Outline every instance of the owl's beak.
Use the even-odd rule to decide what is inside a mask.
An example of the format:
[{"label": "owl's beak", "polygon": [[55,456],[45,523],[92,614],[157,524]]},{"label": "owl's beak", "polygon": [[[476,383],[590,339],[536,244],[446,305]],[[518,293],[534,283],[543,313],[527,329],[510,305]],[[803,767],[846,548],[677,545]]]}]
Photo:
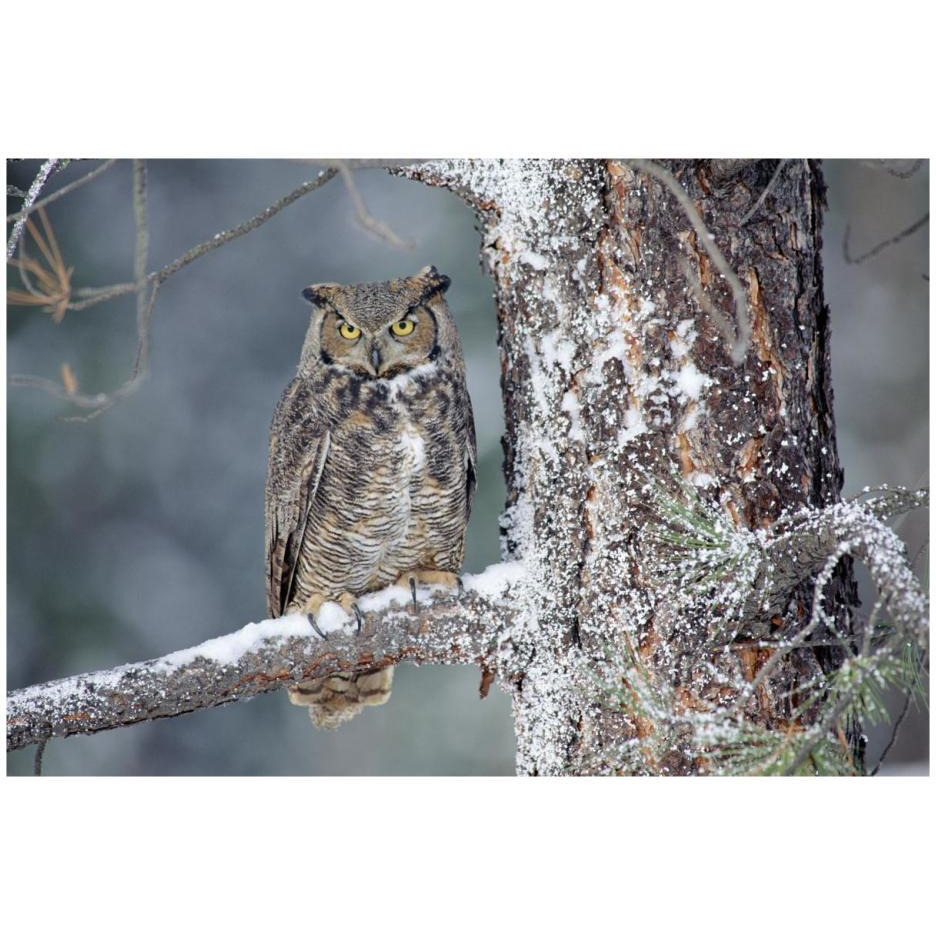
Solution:
[{"label": "owl's beak", "polygon": [[372,365],[373,372],[376,377],[379,374],[381,362],[381,357],[379,348],[375,345],[372,345],[370,352],[370,361]]}]

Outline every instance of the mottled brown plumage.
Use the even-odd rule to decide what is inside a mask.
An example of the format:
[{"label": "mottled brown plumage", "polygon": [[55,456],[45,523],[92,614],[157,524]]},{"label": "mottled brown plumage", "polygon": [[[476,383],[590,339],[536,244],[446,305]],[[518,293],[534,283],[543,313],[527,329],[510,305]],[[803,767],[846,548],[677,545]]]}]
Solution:
[{"label": "mottled brown plumage", "polygon": [[[475,431],[461,348],[454,322],[443,297],[449,279],[428,266],[417,275],[383,283],[352,285],[318,284],[302,292],[314,307],[297,374],[280,399],[272,423],[266,497],[267,605],[271,617],[294,612],[317,613],[323,601],[339,601],[350,611],[356,596],[407,580],[453,584],[462,563],[466,528],[476,477]],[[365,705],[382,704],[389,696],[392,668],[357,677],[343,676],[301,684],[289,694],[294,703],[306,705],[316,725],[332,727],[353,716]]]}]

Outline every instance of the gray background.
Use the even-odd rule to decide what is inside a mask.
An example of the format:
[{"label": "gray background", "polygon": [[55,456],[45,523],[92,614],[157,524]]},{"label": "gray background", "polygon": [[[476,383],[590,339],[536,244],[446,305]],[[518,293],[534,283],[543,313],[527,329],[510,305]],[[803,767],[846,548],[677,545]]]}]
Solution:
[{"label": "gray background", "polygon": [[[492,285],[480,268],[472,212],[451,194],[370,170],[355,173],[371,212],[415,244],[411,250],[397,249],[369,235],[355,222],[349,197],[339,179],[299,201],[257,231],[200,260],[168,281],[160,293],[152,326],[152,375],[136,394],[89,424],[57,421],[67,406],[37,391],[11,388],[8,395],[8,684],[10,688],[174,651],[264,617],[262,497],[270,415],[278,395],[294,372],[309,313],[298,292],[309,282],[381,280],[434,264],[454,280],[448,296],[463,338],[478,430],[481,481],[468,535],[466,569],[474,572],[499,559],[497,516],[504,499],[499,439],[503,428]],[[45,756],[46,774],[512,774],[513,744],[508,699],[496,688],[481,702],[474,667],[399,667],[390,704],[367,712],[336,733],[316,732],[280,691],[240,704],[122,730],[50,743]],[[825,256],[827,299],[832,309],[832,358],[839,445],[849,494],[870,483],[918,484],[928,466],[928,227],[859,267],[844,264],[841,243],[847,222],[855,254],[919,219],[928,205],[928,164],[907,181],[857,161],[825,163],[829,192]],[[190,246],[253,215],[313,173],[298,161],[154,161],[150,163],[151,269],[166,263]],[[111,389],[126,379],[135,347],[133,299],[123,298],[68,316],[58,327],[39,311],[8,309],[8,371],[56,377],[67,360],[86,392]],[[126,281],[133,266],[129,164],[123,163],[49,209],[75,287]],[[912,712],[891,757],[890,772],[926,771],[928,716]],[[926,537],[925,515],[918,515],[900,529],[914,555]],[[39,163],[13,163],[7,181],[26,187]],[[32,750],[8,755],[8,773],[31,772]],[[54,188],[87,171],[87,162],[54,178]],[[886,744],[887,729],[871,733],[871,757]]]}]

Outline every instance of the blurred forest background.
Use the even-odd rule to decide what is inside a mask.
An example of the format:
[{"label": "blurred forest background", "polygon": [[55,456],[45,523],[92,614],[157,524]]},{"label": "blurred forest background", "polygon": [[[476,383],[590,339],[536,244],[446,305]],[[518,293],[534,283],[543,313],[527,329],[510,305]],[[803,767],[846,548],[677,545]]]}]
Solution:
[{"label": "blurred forest background", "polygon": [[[167,281],[158,295],[152,326],[151,374],[137,392],[89,423],[62,422],[72,407],[38,390],[10,387],[7,396],[7,686],[12,688],[165,654],[264,618],[263,495],[269,424],[275,401],[295,370],[310,312],[299,291],[311,281],[381,281],[433,264],[453,278],[448,297],[463,339],[478,434],[481,479],[468,535],[466,571],[499,561],[498,514],[504,501],[500,440],[503,426],[492,284],[480,267],[473,213],[456,196],[374,170],[358,170],[354,177],[370,211],[414,246],[402,249],[376,238],[357,223],[351,198],[340,177],[298,201],[257,230],[200,259]],[[44,774],[252,774],[512,774],[514,745],[508,698],[497,688],[479,702],[477,668],[401,666],[389,705],[367,711],[338,732],[317,732],[281,691],[248,702],[47,745]],[[929,204],[929,162],[904,180],[867,161],[825,161],[828,196],[824,251],[826,299],[832,310],[832,364],[838,439],[847,496],[867,485],[928,483],[928,225],[858,265],[846,263],[842,246],[847,225],[851,256],[858,256],[922,218]],[[150,270],[174,259],[191,246],[245,220],[315,174],[313,166],[291,161],[149,161]],[[59,325],[35,309],[8,307],[7,372],[58,378],[66,361],[85,392],[114,390],[128,376],[136,348],[134,297],[126,296],[66,316]],[[89,184],[48,207],[48,214],[76,288],[132,280],[131,164],[123,161]],[[883,773],[928,772],[928,714],[911,709]],[[909,516],[899,529],[914,557],[927,539],[926,514]],[[40,163],[31,159],[8,164],[8,183],[26,189]],[[95,163],[82,160],[51,179],[48,192],[86,173]],[[34,748],[8,755],[8,773],[32,773]],[[870,733],[869,763],[873,765],[891,734],[887,726]],[[872,592],[859,571],[865,610]],[[21,199],[7,197],[7,213],[19,210]]]}]

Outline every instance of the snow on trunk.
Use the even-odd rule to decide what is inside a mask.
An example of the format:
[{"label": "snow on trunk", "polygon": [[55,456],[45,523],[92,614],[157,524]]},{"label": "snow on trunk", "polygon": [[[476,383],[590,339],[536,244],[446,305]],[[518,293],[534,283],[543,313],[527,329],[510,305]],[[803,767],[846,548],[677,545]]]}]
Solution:
[{"label": "snow on trunk", "polygon": [[[740,365],[715,318],[734,319],[732,294],[682,207],[659,179],[621,162],[586,160],[452,161],[429,163],[406,171],[413,178],[450,188],[475,207],[482,225],[482,250],[496,285],[506,422],[505,465],[509,495],[502,522],[505,559],[522,559],[527,570],[513,622],[498,642],[496,669],[513,697],[519,772],[534,774],[614,772],[630,752],[629,771],[682,774],[703,771],[706,764],[675,736],[665,747],[642,743],[656,732],[652,714],[627,710],[612,686],[634,664],[665,686],[679,708],[699,712],[742,694],[771,651],[726,646],[728,637],[791,636],[810,615],[812,589],[800,588],[770,620],[708,621],[686,614],[686,602],[654,574],[671,562],[668,545],[655,537],[654,494],[673,486],[672,470],[739,530],[759,530],[802,505],[825,506],[838,500],[842,474],[837,460],[829,378],[828,309],[823,305],[820,245],[823,184],[816,164],[791,162],[755,218],[739,224],[770,178],[769,164],[751,163],[728,180],[711,178],[704,163],[666,163],[695,205],[709,233],[746,289],[750,340]],[[789,685],[817,678],[840,662],[833,652],[803,648],[785,658],[745,706],[749,721],[765,728],[785,727],[791,714]],[[832,579],[840,614],[855,597],[847,558]]]}]

